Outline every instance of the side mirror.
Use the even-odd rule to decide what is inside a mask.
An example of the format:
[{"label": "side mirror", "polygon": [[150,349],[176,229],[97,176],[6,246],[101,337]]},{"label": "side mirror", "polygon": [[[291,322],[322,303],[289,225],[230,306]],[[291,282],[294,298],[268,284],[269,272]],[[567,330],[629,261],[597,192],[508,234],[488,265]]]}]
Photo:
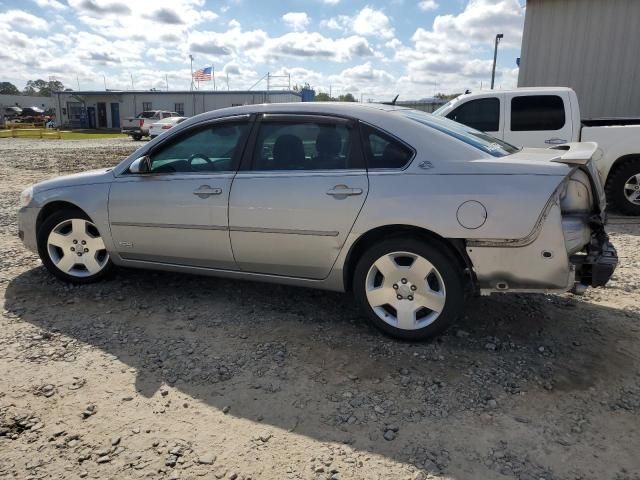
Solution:
[{"label": "side mirror", "polygon": [[149,156],[145,155],[138,158],[132,162],[128,169],[129,173],[136,174],[140,174],[149,173],[151,170],[151,160]]}]

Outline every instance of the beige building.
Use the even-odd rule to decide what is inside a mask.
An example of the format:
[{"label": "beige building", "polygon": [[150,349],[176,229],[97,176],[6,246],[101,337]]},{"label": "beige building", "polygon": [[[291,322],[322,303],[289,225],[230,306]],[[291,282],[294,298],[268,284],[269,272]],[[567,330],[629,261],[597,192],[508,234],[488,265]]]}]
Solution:
[{"label": "beige building", "polygon": [[301,94],[293,91],[195,91],[76,91],[54,92],[53,102],[58,112],[59,125],[70,128],[120,129],[124,118],[133,117],[145,110],[163,110],[174,111],[184,116],[191,116],[208,111],[227,107],[263,103],[298,102],[302,100]]},{"label": "beige building", "polygon": [[573,88],[578,94],[582,119],[609,117],[640,117],[640,0],[527,0],[518,87],[548,86],[565,86]]}]

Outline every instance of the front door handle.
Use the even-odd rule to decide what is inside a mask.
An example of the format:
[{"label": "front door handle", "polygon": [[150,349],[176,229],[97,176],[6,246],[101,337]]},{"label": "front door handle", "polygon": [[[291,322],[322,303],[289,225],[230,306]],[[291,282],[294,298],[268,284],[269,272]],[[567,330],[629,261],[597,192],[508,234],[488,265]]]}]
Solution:
[{"label": "front door handle", "polygon": [[208,185],[203,185],[199,187],[192,193],[202,199],[208,198],[210,196],[215,195],[219,195],[223,192],[221,188],[212,188]]},{"label": "front door handle", "polygon": [[556,138],[551,138],[546,140],[545,139],[545,144],[556,145],[564,144],[568,142],[567,141],[566,139]]},{"label": "front door handle", "polygon": [[351,188],[345,185],[337,185],[325,193],[329,195],[333,196],[337,198],[344,198],[350,196],[361,195],[364,191],[360,188]]}]

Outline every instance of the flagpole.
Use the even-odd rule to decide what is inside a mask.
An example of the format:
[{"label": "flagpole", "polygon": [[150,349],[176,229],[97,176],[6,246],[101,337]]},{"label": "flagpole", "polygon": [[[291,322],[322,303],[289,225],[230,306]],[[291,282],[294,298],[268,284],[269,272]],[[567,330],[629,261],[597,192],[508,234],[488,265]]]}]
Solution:
[{"label": "flagpole", "polygon": [[212,66],[212,76],[213,88],[214,92],[216,90],[215,73],[213,63]]},{"label": "flagpole", "polygon": [[194,87],[193,74],[193,57],[190,53],[189,55],[190,60],[191,68],[190,66],[191,72],[191,80],[190,89],[192,92]]}]

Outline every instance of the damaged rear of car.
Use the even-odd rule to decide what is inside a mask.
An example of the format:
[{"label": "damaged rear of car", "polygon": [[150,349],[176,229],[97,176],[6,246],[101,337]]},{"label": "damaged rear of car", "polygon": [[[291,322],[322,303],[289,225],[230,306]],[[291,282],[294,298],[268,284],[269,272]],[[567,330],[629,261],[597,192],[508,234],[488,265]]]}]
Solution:
[{"label": "damaged rear of car", "polygon": [[604,190],[593,164],[593,157],[597,151],[597,144],[587,142],[568,144],[552,149],[528,149],[514,155],[512,159],[535,156],[542,160],[568,165],[570,170],[551,195],[529,234],[519,239],[468,239],[467,252],[473,264],[478,286],[482,293],[509,291],[571,290],[581,294],[585,288],[604,286],[612,275],[617,264],[617,254],[604,229],[606,219]]}]

